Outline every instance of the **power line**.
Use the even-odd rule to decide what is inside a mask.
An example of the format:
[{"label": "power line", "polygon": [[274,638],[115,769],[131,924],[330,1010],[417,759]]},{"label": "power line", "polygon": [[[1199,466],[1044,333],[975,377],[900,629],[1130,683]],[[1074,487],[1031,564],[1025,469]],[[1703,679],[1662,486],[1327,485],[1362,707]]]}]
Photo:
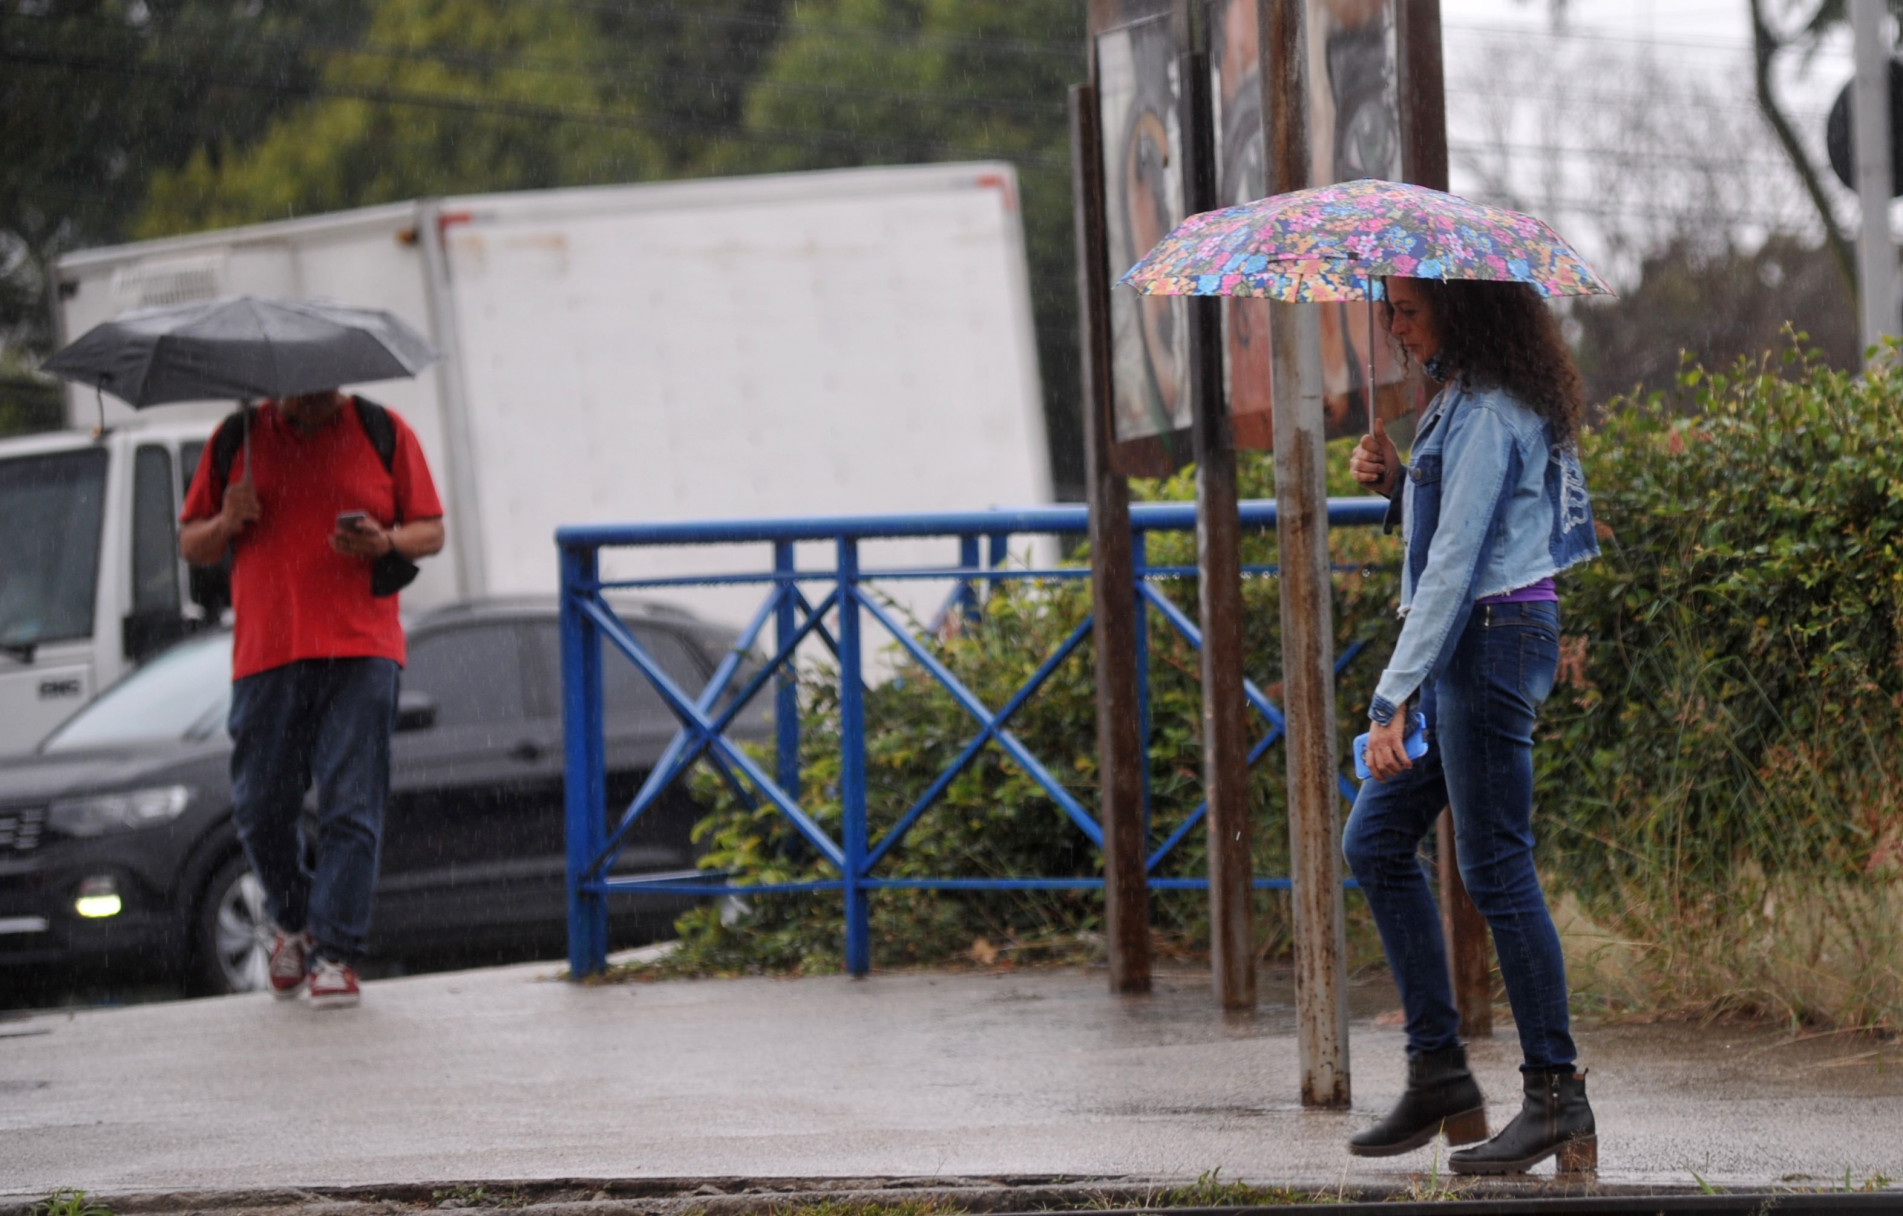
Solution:
[{"label": "power line", "polygon": [[1514,142],[1498,143],[1481,140],[1449,139],[1449,149],[1470,154],[1493,153],[1504,155],[1534,155],[1579,158],[1591,160],[1673,165],[1691,171],[1726,168],[1742,169],[1753,168],[1762,171],[1781,171],[1790,168],[1787,161],[1772,159],[1755,160],[1726,157],[1702,158],[1671,153],[1630,151],[1618,148],[1550,145]]},{"label": "power line", "polygon": [[[1694,218],[1691,209],[1666,207],[1644,202],[1628,202],[1603,197],[1595,199],[1559,198],[1539,201],[1554,213],[1597,216],[1603,218],[1635,217],[1674,220]],[[1780,230],[1787,229],[1794,216],[1757,212],[1733,212],[1724,217],[1733,223],[1752,224]],[[1486,191],[1474,191],[1467,196],[1480,201],[1491,201],[1503,206],[1522,203],[1526,200],[1503,199]]]},{"label": "power line", "polygon": [[[760,89],[772,92],[1013,113],[1046,118],[1062,118],[1067,108],[1058,103],[899,90],[881,90],[845,85],[812,83],[738,74],[648,70],[633,67],[631,59],[605,59],[584,63],[530,55],[499,55],[442,46],[398,46],[365,42],[274,36],[247,40],[246,47],[298,57],[313,52],[340,55],[353,54],[405,62],[430,62],[483,71],[529,71],[601,80],[634,78],[671,83],[686,81],[743,87],[748,92]],[[184,30],[176,22],[167,28],[165,38],[184,33],[205,45],[229,40],[229,31],[208,26]],[[98,17],[67,18],[70,23],[121,30],[123,24]]]},{"label": "power line", "polygon": [[[958,146],[914,140],[869,140],[853,133],[829,129],[800,130],[734,127],[685,119],[667,119],[497,99],[478,100],[454,95],[365,85],[325,84],[293,84],[141,61],[132,63],[29,51],[0,47],[0,61],[34,67],[215,84],[283,96],[343,98],[545,123],[569,123],[674,134],[689,133],[715,141],[791,146],[878,159],[944,160],[991,154],[984,145]],[[1048,156],[1015,152],[1001,154],[1021,165],[1054,171],[1068,169],[1068,161]]]},{"label": "power line", "polygon": [[876,40],[894,44],[943,49],[986,51],[1061,58],[1082,63],[1084,51],[1081,35],[1076,42],[934,33],[865,23],[823,22],[797,16],[790,19],[694,10],[670,0],[540,0],[536,2],[617,14],[643,13],[703,26],[720,25],[774,30],[779,33],[808,32]]},{"label": "power line", "polygon": [[[1755,50],[1749,41],[1710,40],[1618,34],[1601,30],[1570,28],[1557,30],[1496,23],[1458,21],[1442,23],[1444,33],[1467,33],[1496,38],[1540,38],[1550,41],[1592,42],[1650,47],[1665,47],[1751,56]],[[1818,45],[1811,54],[1850,56],[1849,51]]]},{"label": "power line", "polygon": [[[1666,110],[1707,113],[1731,113],[1759,116],[1763,113],[1755,104],[1746,102],[1696,101],[1656,96],[1640,92],[1552,92],[1520,90],[1509,87],[1487,87],[1450,84],[1445,88],[1449,99],[1460,96],[1515,103],[1534,101],[1548,103],[1559,109],[1603,109],[1610,106],[1641,107],[1651,111]],[[1794,122],[1822,124],[1827,115],[1827,108],[1786,110]]]}]

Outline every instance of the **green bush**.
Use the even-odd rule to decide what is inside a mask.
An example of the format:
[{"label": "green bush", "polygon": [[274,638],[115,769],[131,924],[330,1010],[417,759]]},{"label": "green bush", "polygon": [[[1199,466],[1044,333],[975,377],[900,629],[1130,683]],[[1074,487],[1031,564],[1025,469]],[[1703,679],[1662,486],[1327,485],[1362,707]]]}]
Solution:
[{"label": "green bush", "polygon": [[1739,1007],[1850,1025],[1903,1023],[1903,942],[1897,929],[1896,885],[1903,862],[1899,737],[1903,714],[1903,382],[1892,362],[1858,378],[1817,365],[1793,347],[1780,369],[1743,363],[1720,375],[1690,366],[1681,377],[1680,401],[1615,402],[1585,448],[1605,556],[1568,580],[1560,686],[1546,709],[1539,786],[1547,868],[1611,940],[1614,969],[1630,976],[1626,995],[1647,1003]]}]

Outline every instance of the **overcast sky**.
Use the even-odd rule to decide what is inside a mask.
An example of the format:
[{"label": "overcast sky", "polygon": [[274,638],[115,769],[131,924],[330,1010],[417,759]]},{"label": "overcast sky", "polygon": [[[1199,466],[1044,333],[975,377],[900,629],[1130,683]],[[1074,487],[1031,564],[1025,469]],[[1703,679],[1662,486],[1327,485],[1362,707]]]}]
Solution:
[{"label": "overcast sky", "polygon": [[[1818,232],[1815,217],[1773,136],[1757,112],[1751,86],[1749,0],[1571,0],[1557,26],[1549,0],[1442,0],[1453,190],[1527,207],[1548,219],[1616,281],[1636,274],[1636,251],[1694,220],[1725,231],[1747,247],[1776,229]],[[1787,112],[1823,167],[1823,117],[1853,71],[1848,35],[1818,49],[1807,63],[1787,54],[1776,81]],[[1854,199],[1823,168],[1842,219],[1855,220]]]}]

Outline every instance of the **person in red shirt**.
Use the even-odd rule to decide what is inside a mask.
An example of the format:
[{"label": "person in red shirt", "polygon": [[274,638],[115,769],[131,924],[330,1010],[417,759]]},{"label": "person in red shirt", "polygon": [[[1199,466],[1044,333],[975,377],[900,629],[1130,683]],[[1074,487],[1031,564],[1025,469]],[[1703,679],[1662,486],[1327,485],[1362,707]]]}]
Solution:
[{"label": "person in red shirt", "polygon": [[[242,446],[213,440],[200,461],[182,510],[181,552],[193,564],[211,565],[230,555],[234,627],[233,694],[230,715],[234,820],[277,930],[269,967],[273,994],[288,1000],[308,990],[315,1007],[353,1006],[360,999],[356,971],[365,952],[389,779],[390,748],[404,644],[396,594],[373,594],[373,567],[437,554],[444,544],[443,510],[415,434],[392,412],[332,390],[271,401],[248,414]],[[313,867],[306,869],[297,828],[305,793],[314,784],[318,795]],[[394,434],[388,465],[366,425],[373,410]],[[222,448],[233,453],[228,470],[213,455]]]}]

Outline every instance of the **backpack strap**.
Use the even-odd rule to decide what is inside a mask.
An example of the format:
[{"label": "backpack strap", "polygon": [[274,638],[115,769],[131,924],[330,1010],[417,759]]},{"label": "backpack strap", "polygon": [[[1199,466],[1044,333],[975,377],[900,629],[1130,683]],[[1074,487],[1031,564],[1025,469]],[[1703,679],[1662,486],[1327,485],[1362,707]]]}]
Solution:
[{"label": "backpack strap", "polygon": [[[361,397],[353,397],[360,422],[387,473],[393,474],[397,435],[395,420],[385,407]],[[392,596],[415,579],[418,572],[417,566],[393,548],[373,563],[371,573],[371,590],[374,597]],[[404,521],[399,503],[395,522],[400,526]]]},{"label": "backpack strap", "polygon": [[221,495],[229,480],[230,471],[238,453],[243,447],[248,419],[248,411],[242,408],[230,415],[222,422],[212,438],[212,475],[216,491]]},{"label": "backpack strap", "polygon": [[387,474],[393,472],[397,440],[395,423],[386,407],[357,395],[353,399],[360,423],[371,442]]}]

